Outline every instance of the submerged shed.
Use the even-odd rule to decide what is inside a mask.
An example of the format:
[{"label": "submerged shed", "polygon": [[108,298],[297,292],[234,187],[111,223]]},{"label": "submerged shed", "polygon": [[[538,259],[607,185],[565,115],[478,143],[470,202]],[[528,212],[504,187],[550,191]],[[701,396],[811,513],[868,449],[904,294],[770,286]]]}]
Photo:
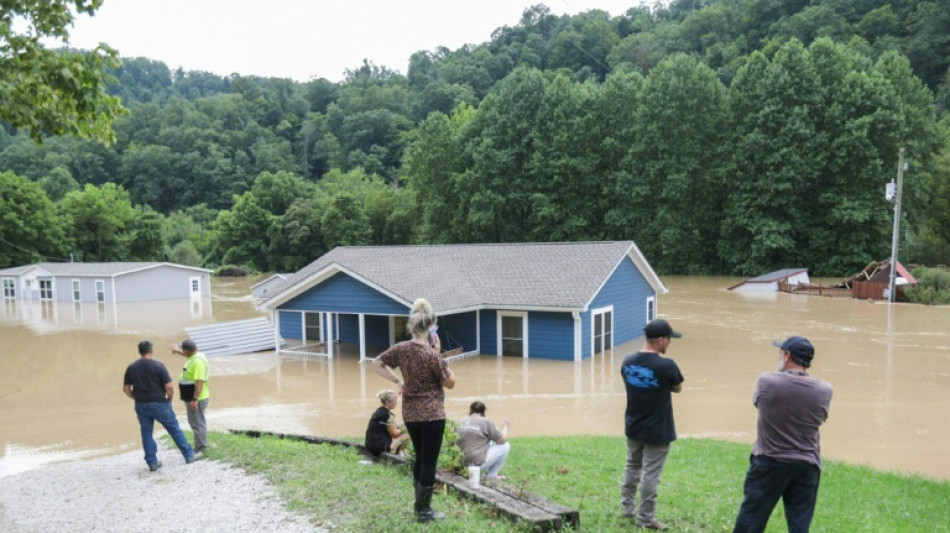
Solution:
[{"label": "submerged shed", "polygon": [[810,282],[807,268],[786,268],[748,279],[729,288],[728,290],[740,292],[775,292],[779,291],[782,285],[790,286],[801,285],[806,285]]}]

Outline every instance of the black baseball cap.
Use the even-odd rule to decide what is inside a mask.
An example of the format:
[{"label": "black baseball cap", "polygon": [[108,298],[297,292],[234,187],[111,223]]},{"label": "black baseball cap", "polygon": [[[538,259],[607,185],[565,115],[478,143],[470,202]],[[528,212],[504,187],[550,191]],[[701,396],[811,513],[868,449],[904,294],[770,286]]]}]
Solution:
[{"label": "black baseball cap", "polygon": [[647,338],[658,338],[663,337],[682,338],[682,333],[673,330],[668,321],[661,319],[656,319],[649,322],[644,328],[644,333]]},{"label": "black baseball cap", "polygon": [[774,341],[772,345],[778,347],[788,352],[797,359],[804,361],[809,362],[813,359],[815,351],[813,345],[806,338],[799,336],[792,336],[784,341]]}]

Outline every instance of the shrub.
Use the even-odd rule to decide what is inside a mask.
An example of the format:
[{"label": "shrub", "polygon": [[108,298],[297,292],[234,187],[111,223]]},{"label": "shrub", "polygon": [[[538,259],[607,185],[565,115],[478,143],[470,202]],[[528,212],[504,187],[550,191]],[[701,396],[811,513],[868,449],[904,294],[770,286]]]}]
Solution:
[{"label": "shrub", "polygon": [[904,287],[904,295],[912,303],[935,305],[950,304],[950,269],[939,268],[917,267],[912,273],[919,283],[915,286]]}]

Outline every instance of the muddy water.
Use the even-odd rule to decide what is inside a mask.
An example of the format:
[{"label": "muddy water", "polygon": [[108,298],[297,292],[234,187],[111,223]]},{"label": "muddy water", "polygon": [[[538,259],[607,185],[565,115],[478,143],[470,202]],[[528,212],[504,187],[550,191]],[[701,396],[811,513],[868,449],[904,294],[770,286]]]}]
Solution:
[{"label": "muddy water", "polygon": [[[950,416],[950,307],[892,306],[851,300],[776,294],[746,296],[722,290],[738,281],[733,278],[665,277],[670,293],[659,297],[659,312],[685,334],[667,353],[678,362],[686,378],[683,392],[673,399],[679,436],[711,437],[746,443],[754,441],[756,412],[750,401],[757,374],[774,368],[777,353],[770,341],[798,333],[809,337],[818,349],[811,374],[827,379],[836,387],[830,417],[822,432],[824,457],[950,480]],[[82,309],[7,302],[0,319],[0,477],[58,461],[140,449],[133,404],[120,393],[123,369],[136,357],[135,344],[144,337],[155,342],[157,358],[166,363],[174,377],[184,360],[165,348],[183,338],[186,325],[259,316],[247,291],[256,280],[215,281],[211,301],[98,309]],[[360,436],[376,404],[375,393],[389,384],[348,353],[331,362],[278,359],[272,352],[212,360],[212,395],[208,421],[213,429],[243,428],[334,436]],[[459,385],[449,393],[446,405],[451,417],[464,415],[471,400],[484,399],[490,417],[511,419],[513,435],[622,434],[623,390],[617,370],[623,357],[641,346],[638,340],[578,364],[486,356],[453,363]],[[184,420],[183,405],[176,401],[175,409]]]}]

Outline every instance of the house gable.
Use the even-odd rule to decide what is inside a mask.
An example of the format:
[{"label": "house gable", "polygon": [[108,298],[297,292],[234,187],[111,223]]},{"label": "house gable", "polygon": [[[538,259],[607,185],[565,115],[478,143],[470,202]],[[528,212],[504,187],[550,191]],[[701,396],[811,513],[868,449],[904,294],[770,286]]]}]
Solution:
[{"label": "house gable", "polygon": [[404,304],[374,289],[343,272],[338,272],[288,301],[278,308],[283,311],[288,310],[313,311],[343,313],[357,313],[387,315],[407,315],[408,307]]},{"label": "house gable", "polygon": [[594,310],[612,306],[613,322],[613,345],[619,345],[641,336],[643,327],[647,324],[646,302],[648,298],[655,297],[657,292],[630,257],[625,256],[591,301],[586,312],[582,314],[581,333],[582,337],[581,341],[582,359],[592,355],[592,315]]}]

